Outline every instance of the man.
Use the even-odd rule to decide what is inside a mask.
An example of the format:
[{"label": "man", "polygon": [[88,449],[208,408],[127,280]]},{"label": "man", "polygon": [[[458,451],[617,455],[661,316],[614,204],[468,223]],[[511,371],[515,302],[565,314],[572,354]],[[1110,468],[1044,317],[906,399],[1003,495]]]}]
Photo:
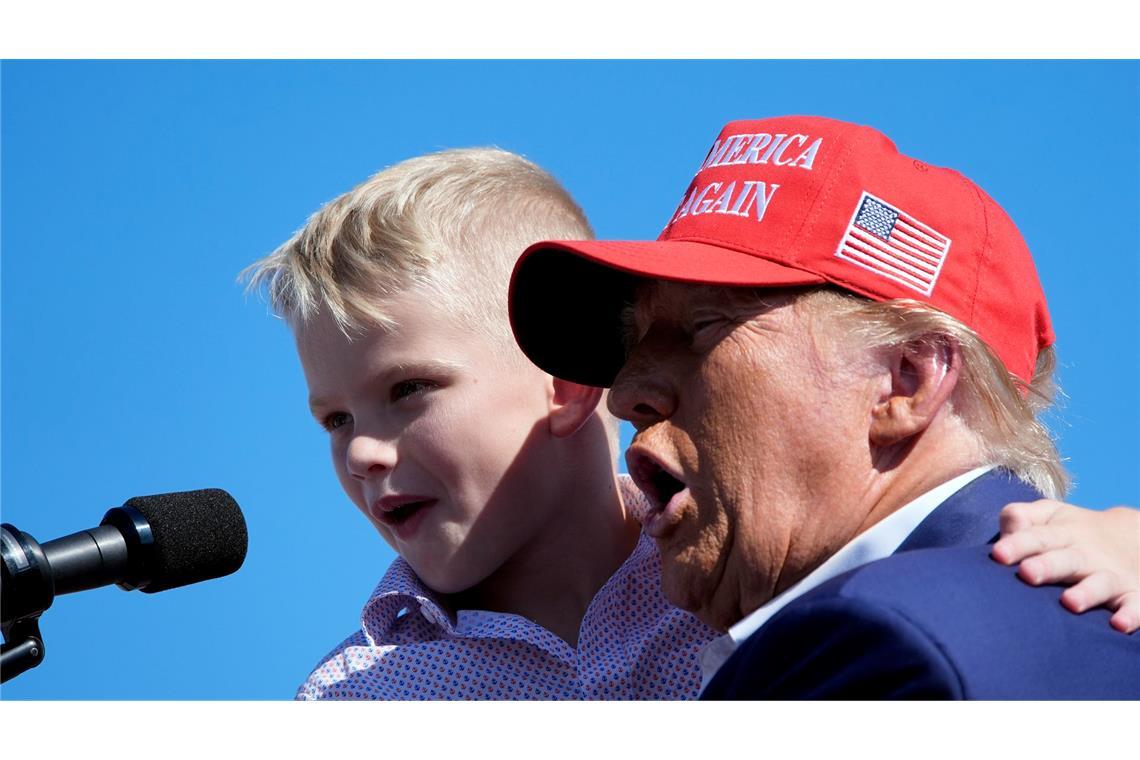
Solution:
[{"label": "man", "polygon": [[785,117],[730,124],[721,131],[658,242],[547,242],[530,247],[515,268],[510,301],[518,343],[536,364],[558,377],[611,388],[610,408],[638,429],[627,458],[631,474],[654,503],[644,529],[659,542],[666,596],[730,635],[706,651],[710,674],[723,662],[704,694],[713,698],[810,697],[1108,698],[1140,695],[1140,639],[1111,631],[1104,610],[1074,617],[1058,606],[1056,589],[1029,587],[988,556],[1003,504],[1062,495],[1068,482],[1048,433],[1034,417],[1050,400],[1054,334],[1032,259],[1016,227],[992,199],[960,174],[908,158],[873,129],[821,118]]}]

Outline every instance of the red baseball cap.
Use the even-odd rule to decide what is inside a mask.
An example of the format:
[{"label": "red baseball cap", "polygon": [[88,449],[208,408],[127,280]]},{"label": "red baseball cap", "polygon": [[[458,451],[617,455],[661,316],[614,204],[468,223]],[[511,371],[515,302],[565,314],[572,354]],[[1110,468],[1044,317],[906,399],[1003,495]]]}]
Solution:
[{"label": "red baseball cap", "polygon": [[1033,375],[1039,350],[1055,341],[1044,296],[1029,250],[1012,221],[990,196],[958,172],[929,165],[901,154],[888,138],[872,128],[820,117],[792,116],[729,123],[720,132],[657,241],[543,241],[528,247],[515,266],[510,289],[510,317],[518,344],[536,365],[555,376],[594,386],[610,387],[624,361],[621,312],[632,300],[632,288],[638,277],[731,286],[780,287],[829,284],[877,301],[912,298],[947,313],[975,331],[1015,375],[1028,383]]}]

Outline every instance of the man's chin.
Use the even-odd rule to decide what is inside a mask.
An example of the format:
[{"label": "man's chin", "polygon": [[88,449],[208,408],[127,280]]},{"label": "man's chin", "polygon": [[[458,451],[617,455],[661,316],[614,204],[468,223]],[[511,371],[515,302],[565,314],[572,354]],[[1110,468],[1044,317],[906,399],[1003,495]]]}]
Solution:
[{"label": "man's chin", "polygon": [[706,625],[723,633],[736,622],[739,617],[717,609],[715,589],[706,588],[707,576],[697,571],[674,567],[670,568],[663,558],[661,584],[664,595],[671,604],[693,615]]}]

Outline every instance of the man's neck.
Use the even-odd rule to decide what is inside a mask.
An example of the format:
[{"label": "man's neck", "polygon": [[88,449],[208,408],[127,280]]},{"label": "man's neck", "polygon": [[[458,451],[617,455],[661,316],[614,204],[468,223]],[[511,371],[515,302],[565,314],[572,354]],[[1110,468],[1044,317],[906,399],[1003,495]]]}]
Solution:
[{"label": "man's neck", "polygon": [[729,628],[726,635],[708,646],[701,654],[702,688],[708,684],[714,674],[740,643],[744,641],[786,606],[821,584],[846,572],[873,561],[885,558],[896,552],[927,517],[960,490],[993,468],[980,465],[923,493],[859,534],[795,584],[744,617]]},{"label": "man's neck", "polygon": [[801,581],[842,547],[907,504],[934,488],[985,463],[984,455],[974,438],[956,418],[944,415],[917,439],[911,439],[905,447],[876,451],[865,472],[850,475],[846,496],[828,504],[832,509],[824,519],[803,521],[797,525],[773,587],[750,586],[745,576],[743,589],[736,597],[736,610],[725,606],[720,615],[705,621],[722,630]]},{"label": "man's neck", "polygon": [[874,463],[880,485],[877,491],[877,497],[869,507],[853,538],[925,493],[956,477],[986,463],[985,455],[977,441],[964,427],[960,421],[946,415],[903,451],[885,452]]}]

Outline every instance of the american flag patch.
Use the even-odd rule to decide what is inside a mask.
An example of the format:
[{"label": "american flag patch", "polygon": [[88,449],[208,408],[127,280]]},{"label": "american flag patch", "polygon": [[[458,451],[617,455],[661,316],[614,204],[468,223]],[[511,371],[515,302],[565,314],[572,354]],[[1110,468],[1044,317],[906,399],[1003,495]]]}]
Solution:
[{"label": "american flag patch", "polygon": [[835,256],[929,296],[933,290],[951,243],[950,239],[902,211],[864,191],[855,213],[837,250]]}]

